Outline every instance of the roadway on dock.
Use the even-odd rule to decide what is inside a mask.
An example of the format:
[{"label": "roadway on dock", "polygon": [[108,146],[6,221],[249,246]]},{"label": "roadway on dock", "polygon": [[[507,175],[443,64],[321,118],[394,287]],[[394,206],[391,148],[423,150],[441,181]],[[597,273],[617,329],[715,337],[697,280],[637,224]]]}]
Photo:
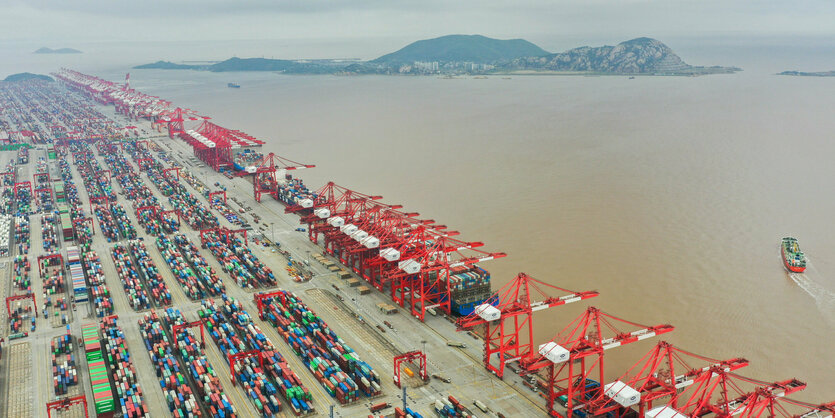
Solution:
[{"label": "roadway on dock", "polygon": [[[544,416],[544,400],[521,384],[521,378],[508,372],[504,381],[497,380],[482,367],[481,341],[455,331],[455,326],[441,317],[427,316],[425,326],[407,314],[384,315],[375,307],[378,302],[391,302],[387,296],[375,290],[369,295],[361,295],[313,259],[309,262],[315,278],[307,283],[295,283],[285,269],[287,260],[271,248],[250,244],[254,254],[273,270],[280,288],[293,291],[365,360],[380,374],[383,395],[372,400],[362,396],[357,404],[343,406],[330,397],[271,325],[258,317],[252,291],[241,289],[224,271],[211,253],[200,247],[198,233],[182,222],[181,229],[225,283],[228,295],[239,300],[313,395],[313,404],[318,414],[325,415],[331,405],[335,405],[335,417],[367,416],[369,404],[386,401],[401,406],[400,391],[392,383],[392,360],[395,353],[425,348],[429,361],[429,374],[437,373],[452,378],[450,385],[434,379],[424,386],[408,389],[408,406],[427,417],[434,416],[433,401],[452,394],[467,406],[478,398],[494,411],[513,417]],[[240,215],[256,228],[249,233],[260,233],[266,238],[274,237],[297,260],[307,259],[309,253],[321,253],[322,249],[309,241],[306,234],[294,231],[299,225],[299,216],[284,214],[284,205],[265,195],[261,204],[253,200],[251,183],[241,178],[230,179],[191,162],[192,149],[182,141],[166,139],[155,140],[167,153],[209,186],[218,182],[227,188],[230,208],[239,209],[231,198],[254,210]],[[2,361],[3,397],[7,416],[30,405],[29,416],[42,415],[45,403],[54,399],[48,349],[50,338],[65,332],[63,328],[53,328],[40,318],[37,330],[24,340],[5,343]],[[137,321],[147,310],[138,312],[131,309],[110,255],[113,244],[104,239],[96,214],[87,213],[95,222],[95,232],[91,247],[99,256],[120,325],[124,333],[151,416],[169,416],[164,396],[141,338]],[[157,249],[153,239],[137,221],[131,202],[119,193],[117,202],[122,205],[171,292],[173,305],[189,320],[196,320],[200,302],[187,297]],[[243,390],[231,384],[228,365],[216,345],[207,334],[205,355],[220,377],[222,387],[241,416],[255,416],[255,410]],[[32,245],[29,257],[32,267],[32,283],[39,307],[43,305],[42,282],[37,272],[37,254],[42,253],[39,215],[31,216]],[[71,333],[79,339],[81,324],[99,320],[90,315],[90,304],[80,304],[70,324]],[[91,417],[94,413],[86,363],[77,346],[79,386],[87,396]],[[129,121],[109,108],[98,106],[98,110],[124,125],[135,125],[153,134],[147,122]],[[29,164],[21,167],[18,181],[32,180],[31,166],[45,150],[31,149]],[[89,197],[71,157],[67,157],[80,198],[86,205]],[[139,177],[164,205],[170,206],[144,172]],[[11,258],[1,258],[6,264],[0,275],[8,278],[12,269]],[[446,346],[449,340],[467,341],[467,348],[462,349]],[[184,185],[208,208],[208,201],[182,179]],[[222,226],[238,229],[213,209]],[[15,152],[1,152],[0,163],[4,163]],[[7,286],[0,286],[0,292],[12,292],[10,279]],[[259,225],[252,221],[253,211],[263,219]],[[280,416],[293,416],[283,399],[285,410]],[[21,370],[26,370],[29,363],[32,371],[17,379]],[[113,191],[120,192],[122,187],[113,179]],[[386,328],[384,335],[376,329],[377,324]],[[125,159],[139,172],[130,156]],[[103,157],[96,155],[96,159],[105,167]],[[67,273],[66,286],[71,287],[71,279]],[[391,322],[392,328],[384,327],[383,321]],[[8,324],[0,333],[8,335]],[[51,159],[50,166],[57,167],[57,162]],[[341,295],[344,303],[334,296]],[[8,385],[10,381],[23,384]],[[17,365],[9,368],[10,361]]]}]

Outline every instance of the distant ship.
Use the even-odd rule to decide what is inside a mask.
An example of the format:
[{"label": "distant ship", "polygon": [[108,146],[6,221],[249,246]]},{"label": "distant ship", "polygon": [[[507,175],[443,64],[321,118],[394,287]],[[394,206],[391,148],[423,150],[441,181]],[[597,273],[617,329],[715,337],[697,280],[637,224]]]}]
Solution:
[{"label": "distant ship", "polygon": [[801,273],[805,271],[806,267],[806,258],[803,252],[801,252],[797,241],[794,237],[785,237],[782,241],[782,245],[781,252],[785,267],[791,272]]},{"label": "distant ship", "polygon": [[229,83],[226,85],[230,88],[240,88],[240,85],[235,83]]}]

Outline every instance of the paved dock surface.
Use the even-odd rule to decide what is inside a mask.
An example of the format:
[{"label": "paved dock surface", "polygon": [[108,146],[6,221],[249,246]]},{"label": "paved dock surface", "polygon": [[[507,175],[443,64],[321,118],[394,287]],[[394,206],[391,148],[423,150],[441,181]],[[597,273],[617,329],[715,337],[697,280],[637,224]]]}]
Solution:
[{"label": "paved dock surface", "polygon": [[[226,187],[230,207],[240,209],[231,197],[252,210],[240,215],[255,228],[251,233],[258,233],[277,242],[297,260],[308,260],[315,278],[305,283],[294,282],[286,270],[287,260],[270,247],[254,245],[250,234],[250,247],[256,256],[274,271],[279,288],[293,291],[365,360],[380,374],[383,396],[372,399],[362,396],[357,404],[343,406],[329,396],[270,324],[258,319],[252,291],[240,288],[228,275],[209,251],[200,248],[199,234],[183,222],[180,229],[198,248],[201,254],[218,273],[226,285],[228,295],[240,301],[312,394],[317,415],[326,416],[331,405],[335,405],[335,417],[368,417],[370,404],[388,402],[395,406],[402,406],[401,392],[392,381],[393,356],[411,350],[426,350],[429,376],[436,373],[452,378],[451,384],[432,379],[425,384],[402,373],[407,390],[409,407],[427,417],[434,417],[433,400],[453,395],[480,417],[486,415],[472,407],[475,398],[483,402],[493,411],[485,416],[530,417],[545,416],[543,398],[522,385],[521,378],[509,372],[502,382],[483,368],[481,341],[456,331],[454,325],[440,316],[427,316],[426,325],[402,312],[385,316],[375,305],[391,300],[375,289],[369,295],[362,295],[308,255],[322,252],[322,248],[309,241],[306,234],[294,230],[300,226],[298,216],[284,213],[284,205],[266,195],[259,204],[252,198],[252,184],[243,178],[229,179],[192,160],[192,148],[183,142],[166,138],[152,139],[169,155],[213,189],[215,181]],[[49,339],[67,332],[63,325],[55,328],[40,316],[36,330],[24,339],[5,342],[0,373],[5,417],[45,416],[45,403],[54,400],[49,353]],[[86,213],[95,221],[95,233],[91,248],[99,255],[117,315],[151,415],[156,417],[171,416],[139,333],[137,321],[147,310],[136,311],[130,306],[110,254],[113,244],[104,238],[94,213]],[[171,292],[173,305],[189,320],[196,320],[200,302],[189,299],[156,248],[153,237],[147,234],[137,220],[130,202],[120,193],[117,200],[124,208]],[[223,388],[241,416],[257,416],[256,411],[242,389],[231,384],[228,365],[217,346],[207,335],[205,355],[217,372]],[[32,244],[29,256],[34,293],[39,307],[44,306],[42,283],[37,270],[37,255],[42,253],[40,215],[30,216]],[[82,323],[96,322],[90,304],[79,304],[70,324],[71,334],[80,338]],[[94,415],[86,362],[77,347],[79,384],[76,389],[84,392],[90,402],[88,411]],[[109,108],[98,106],[99,110],[122,124],[139,126],[150,136],[159,134],[145,121],[129,121]],[[17,178],[31,180],[35,162],[46,155],[45,149],[30,149],[30,163],[20,167]],[[73,177],[82,203],[90,201],[71,156],[67,158],[73,168]],[[145,174],[139,176],[167,210],[171,206]],[[11,277],[11,257],[0,258],[0,277]],[[208,201],[184,181],[180,181],[208,208]],[[14,158],[15,152],[0,152],[0,165]],[[466,349],[447,346],[447,341],[466,341]],[[0,293],[12,294],[11,280],[0,288]],[[74,407],[59,416],[76,416],[81,407]],[[56,160],[49,160],[50,170],[59,179]],[[216,211],[222,226],[237,229]],[[8,321],[4,321],[0,335],[8,336]],[[122,192],[121,186],[113,179],[113,192]],[[253,211],[261,217],[261,223],[252,223]],[[107,169],[103,158],[96,153],[95,158]],[[280,416],[294,416],[287,407]],[[128,162],[139,172],[134,161],[127,155]],[[62,255],[68,243],[61,242]],[[66,287],[72,288],[68,273]]]}]

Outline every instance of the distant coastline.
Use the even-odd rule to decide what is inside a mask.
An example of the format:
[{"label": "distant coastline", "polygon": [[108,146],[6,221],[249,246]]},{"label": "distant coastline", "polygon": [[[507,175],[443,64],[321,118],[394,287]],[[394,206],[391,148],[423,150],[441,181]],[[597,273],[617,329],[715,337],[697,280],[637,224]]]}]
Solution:
[{"label": "distant coastline", "polygon": [[187,70],[219,72],[267,71],[285,74],[376,75],[629,75],[690,76],[733,73],[742,70],[736,67],[712,66],[695,66],[687,64],[666,45],[652,38],[636,38],[614,46],[580,47],[560,53],[551,53],[523,39],[498,40],[478,35],[450,35],[414,42],[399,50],[369,61],[336,59],[310,60],[292,60],[234,57],[221,62],[202,64],[189,64],[160,61],[133,67],[139,69]]},{"label": "distant coastline", "polygon": [[776,75],[792,76],[813,77],[835,77],[835,70],[832,71],[814,72],[788,71],[784,71]]},{"label": "distant coastline", "polygon": [[83,52],[72,48],[61,48],[53,49],[46,47],[42,47],[32,53],[39,54],[79,54]]}]

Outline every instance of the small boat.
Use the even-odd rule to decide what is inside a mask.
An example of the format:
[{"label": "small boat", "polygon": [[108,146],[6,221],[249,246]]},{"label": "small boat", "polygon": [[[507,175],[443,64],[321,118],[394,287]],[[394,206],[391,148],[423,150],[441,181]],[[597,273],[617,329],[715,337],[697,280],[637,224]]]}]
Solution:
[{"label": "small boat", "polygon": [[240,88],[240,85],[235,83],[229,83],[226,85],[230,88]]},{"label": "small boat", "polygon": [[785,237],[782,241],[782,245],[781,252],[785,267],[791,272],[800,273],[804,272],[806,268],[806,258],[804,254],[800,249],[797,240],[792,237]]}]

